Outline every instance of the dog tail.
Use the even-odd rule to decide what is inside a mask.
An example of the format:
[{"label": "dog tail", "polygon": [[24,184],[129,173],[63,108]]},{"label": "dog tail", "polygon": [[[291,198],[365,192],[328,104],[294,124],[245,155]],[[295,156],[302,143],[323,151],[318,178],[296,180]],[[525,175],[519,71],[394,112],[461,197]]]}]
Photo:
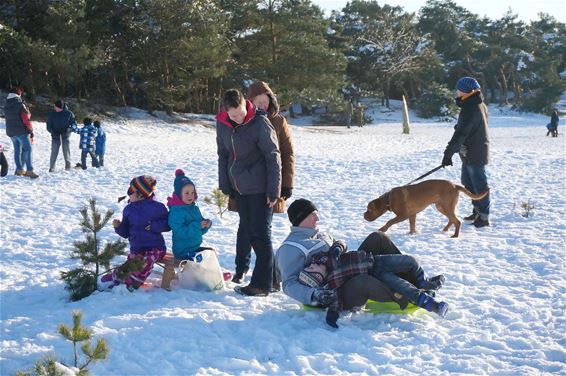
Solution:
[{"label": "dog tail", "polygon": [[471,192],[461,185],[455,184],[457,191],[458,189],[461,193],[462,192],[474,200],[479,200],[483,198],[490,192],[489,188],[488,188],[484,191],[478,194],[475,194]]}]

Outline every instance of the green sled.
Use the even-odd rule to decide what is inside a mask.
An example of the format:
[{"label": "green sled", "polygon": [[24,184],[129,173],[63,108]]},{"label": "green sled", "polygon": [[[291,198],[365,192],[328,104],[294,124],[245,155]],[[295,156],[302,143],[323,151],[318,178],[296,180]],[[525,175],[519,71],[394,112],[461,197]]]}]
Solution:
[{"label": "green sled", "polygon": [[[367,313],[380,314],[384,313],[391,314],[411,314],[415,312],[420,310],[421,308],[411,303],[409,303],[405,310],[401,310],[399,306],[396,302],[378,302],[369,299],[363,311]],[[325,308],[311,306],[307,305],[303,305],[304,310],[309,311],[321,310]]]}]

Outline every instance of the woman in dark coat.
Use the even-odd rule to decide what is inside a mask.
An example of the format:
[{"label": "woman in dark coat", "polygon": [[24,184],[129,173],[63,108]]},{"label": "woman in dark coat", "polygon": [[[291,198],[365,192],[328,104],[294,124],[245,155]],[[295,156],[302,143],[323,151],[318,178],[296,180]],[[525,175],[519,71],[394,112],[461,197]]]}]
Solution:
[{"label": "woman in dark coat", "polygon": [[240,219],[238,235],[248,239],[256,255],[256,262],[250,283],[244,287],[237,287],[236,291],[242,294],[252,296],[265,296],[269,294],[273,280],[273,248],[271,238],[271,221],[274,207],[280,197],[281,189],[281,160],[276,133],[264,112],[255,108],[252,102],[246,100],[238,90],[230,89],[223,95],[223,111],[216,116],[216,121],[219,185],[222,192],[234,198],[237,206]]},{"label": "woman in dark coat", "polygon": [[[257,108],[266,112],[269,120],[276,132],[278,144],[281,156],[281,177],[282,181],[281,196],[273,208],[274,213],[285,213],[285,201],[292,196],[294,176],[294,153],[290,130],[286,120],[284,116],[280,114],[278,101],[275,95],[266,82],[258,81],[249,86],[248,91],[248,98]],[[239,234],[236,246],[236,272],[231,282],[238,283],[242,283],[249,268],[251,256],[251,245],[249,239]],[[274,268],[273,285],[274,290],[280,290],[280,278]],[[237,211],[237,207],[234,199],[230,197],[228,208],[232,211]]]},{"label": "woman in dark coat", "polygon": [[[458,152],[462,161],[461,174],[461,182],[468,190],[475,194],[481,193],[489,189],[485,168],[488,163],[489,153],[488,120],[487,108],[483,100],[479,83],[473,77],[463,77],[458,80],[456,85],[457,93],[456,103],[461,109],[454,133],[445,150],[441,166],[452,166],[452,154]],[[472,220],[475,227],[482,227],[489,226],[490,196],[489,192],[482,200],[472,200],[473,208],[473,213],[464,219]]]}]

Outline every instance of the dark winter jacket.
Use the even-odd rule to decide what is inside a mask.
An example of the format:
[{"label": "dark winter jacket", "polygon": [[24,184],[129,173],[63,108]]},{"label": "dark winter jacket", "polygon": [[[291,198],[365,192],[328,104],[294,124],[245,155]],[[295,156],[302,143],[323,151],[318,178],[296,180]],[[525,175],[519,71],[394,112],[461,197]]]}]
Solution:
[{"label": "dark winter jacket", "polygon": [[[149,249],[156,248],[167,250],[162,232],[170,231],[168,223],[168,212],[166,207],[161,203],[150,198],[128,204],[124,209],[121,224],[115,228],[115,232],[122,237],[128,239],[130,244],[130,251],[133,253],[138,253]],[[149,230],[145,229],[149,224]]]},{"label": "dark winter jacket", "polygon": [[459,152],[461,159],[467,163],[475,165],[487,165],[489,157],[488,119],[487,108],[485,105],[480,91],[476,91],[462,97],[457,99],[457,104],[461,109],[455,129],[454,133],[446,148],[445,154],[453,155],[454,153]]},{"label": "dark winter jacket", "polygon": [[97,134],[95,140],[95,154],[98,155],[104,155],[105,153],[106,137],[106,133],[102,127],[98,127],[100,128],[97,128]]},{"label": "dark winter jacket", "polygon": [[47,131],[54,137],[69,134],[72,127],[76,127],[76,121],[73,113],[65,105],[62,111],[58,112],[54,110],[49,114],[47,122]]},{"label": "dark winter jacket", "polygon": [[242,124],[236,125],[229,119],[227,111],[221,112],[216,116],[217,122],[216,126],[219,180],[219,187],[223,192],[228,193],[235,191],[242,195],[265,193],[271,199],[279,198],[281,187],[281,161],[280,154],[277,144],[277,138],[274,128],[268,120],[264,112],[256,109],[250,101],[246,101],[247,114]]},{"label": "dark winter jacket", "polygon": [[8,137],[18,136],[28,134],[32,134],[33,130],[30,122],[29,121],[29,111],[23,102],[20,96],[14,93],[10,93],[6,98],[4,113],[6,125],[6,133]]},{"label": "dark winter jacket", "polygon": [[[248,87],[248,98],[252,99],[258,95],[265,94],[269,97],[270,102],[267,112],[268,119],[273,126],[276,132],[281,159],[281,182],[282,190],[286,188],[291,189],[294,187],[294,153],[290,130],[285,117],[279,113],[279,105],[276,97],[268,85],[265,82],[259,81]],[[273,208],[274,213],[285,213],[285,201],[281,198]],[[229,200],[228,209],[231,211],[238,211],[235,200],[232,196]]]}]

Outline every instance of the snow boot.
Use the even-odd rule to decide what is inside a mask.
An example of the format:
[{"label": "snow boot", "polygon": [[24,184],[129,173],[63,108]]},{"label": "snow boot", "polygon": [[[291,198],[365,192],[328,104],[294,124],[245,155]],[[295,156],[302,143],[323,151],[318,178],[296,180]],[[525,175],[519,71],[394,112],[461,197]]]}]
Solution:
[{"label": "snow boot", "polygon": [[242,295],[251,296],[268,296],[270,291],[267,289],[259,288],[248,285],[243,287],[239,286],[235,287],[234,290],[238,293]]},{"label": "snow boot", "polygon": [[99,275],[97,279],[97,290],[99,291],[103,291],[111,289],[117,284],[113,279],[113,277],[111,273],[106,273],[108,274]]},{"label": "snow boot", "polygon": [[425,309],[430,312],[433,312],[444,318],[447,313],[449,306],[446,302],[439,302],[429,295],[425,293],[421,293],[416,304],[420,307]]},{"label": "snow boot", "polygon": [[472,224],[477,228],[488,227],[490,226],[489,219],[482,219],[479,215],[473,222]]},{"label": "snow boot", "polygon": [[468,216],[463,218],[463,220],[468,221],[474,221],[478,215],[479,214],[475,208],[474,207],[472,214]]},{"label": "snow boot", "polygon": [[423,270],[419,268],[420,270],[417,275],[417,288],[424,290],[434,290],[434,291],[438,290],[442,287],[445,282],[446,278],[442,275],[438,275],[432,278],[428,278]]},{"label": "snow boot", "polygon": [[246,273],[245,272],[243,273],[236,272],[232,278],[232,282],[236,284],[241,284],[244,282]]}]

